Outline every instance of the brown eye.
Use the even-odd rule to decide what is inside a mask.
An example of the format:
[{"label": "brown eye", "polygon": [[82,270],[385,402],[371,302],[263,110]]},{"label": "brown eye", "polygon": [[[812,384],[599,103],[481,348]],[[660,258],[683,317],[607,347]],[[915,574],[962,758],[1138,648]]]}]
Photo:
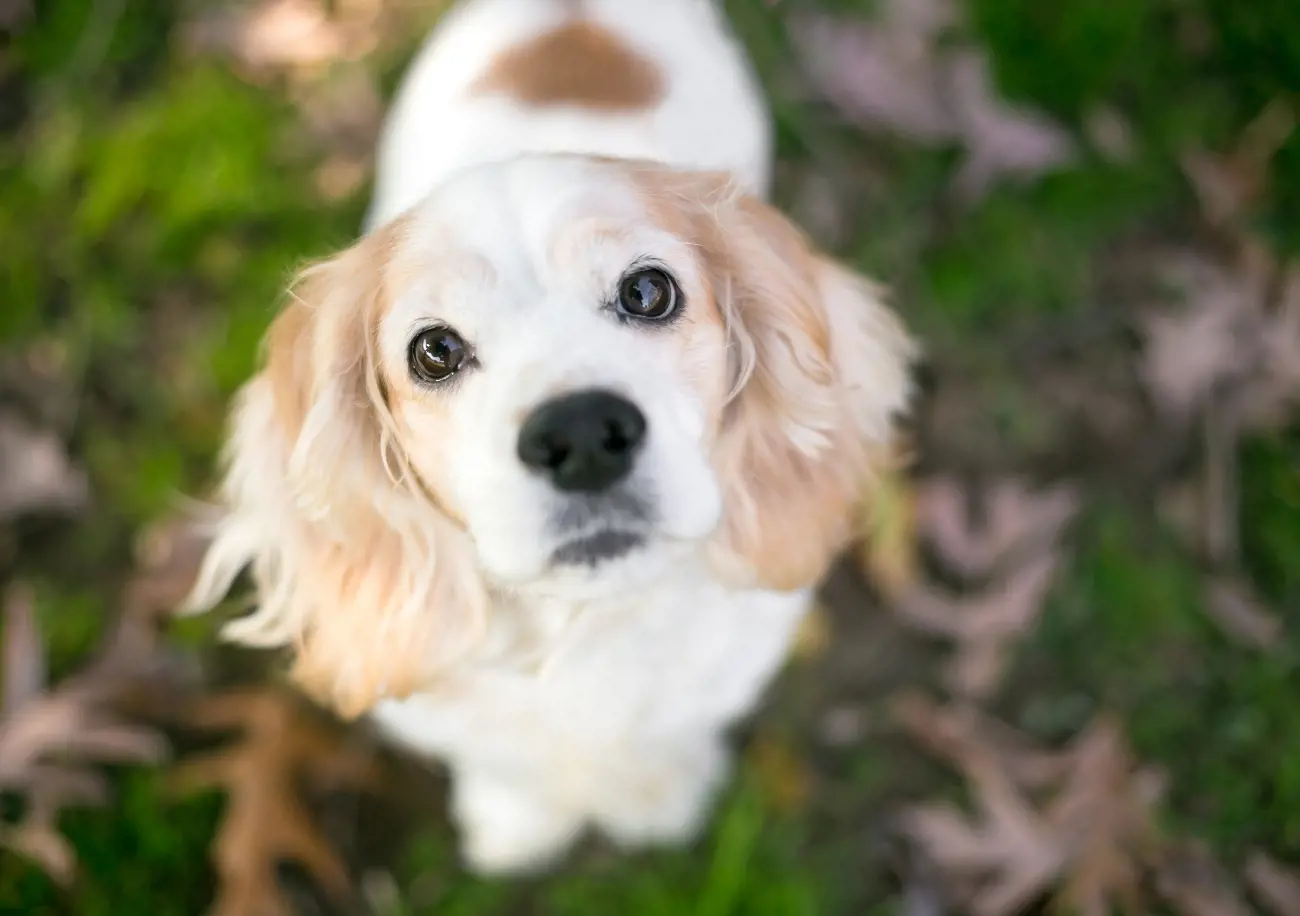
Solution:
[{"label": "brown eye", "polygon": [[622,313],[631,317],[648,320],[661,320],[670,316],[676,310],[679,297],[678,289],[672,278],[662,270],[655,268],[641,268],[625,276],[620,285],[618,307]]},{"label": "brown eye", "polygon": [[410,369],[415,377],[426,382],[441,382],[455,374],[464,364],[468,356],[468,348],[464,340],[454,331],[445,327],[426,330],[412,340],[409,352]]}]

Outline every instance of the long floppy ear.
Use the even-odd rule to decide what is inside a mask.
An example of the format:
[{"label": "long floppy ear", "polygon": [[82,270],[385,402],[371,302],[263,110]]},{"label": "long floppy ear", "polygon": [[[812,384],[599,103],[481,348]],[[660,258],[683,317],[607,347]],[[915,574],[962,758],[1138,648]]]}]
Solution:
[{"label": "long floppy ear", "polygon": [[729,335],[735,386],[715,447],[714,459],[724,491],[724,518],[714,546],[724,561],[766,588],[789,589],[815,585],[853,534],[854,520],[891,449],[894,420],[907,406],[911,392],[910,366],[917,349],[896,316],[881,302],[881,291],[865,279],[816,253],[807,238],[773,207],[749,195],[719,191],[707,208],[713,236],[703,247]]},{"label": "long floppy ear", "polygon": [[267,332],[265,368],[242,389],[233,417],[221,494],[223,515],[188,606],[195,611],[218,602],[244,567],[251,567],[257,602],[254,612],[227,625],[222,634],[244,644],[294,647],[293,676],[305,689],[346,715],[360,714],[386,696],[403,696],[417,689],[446,658],[464,647],[481,623],[486,601],[466,535],[434,506],[399,451],[377,366],[375,328],[387,295],[386,270],[401,222],[381,229],[338,256],[308,268],[296,280],[289,303]]}]

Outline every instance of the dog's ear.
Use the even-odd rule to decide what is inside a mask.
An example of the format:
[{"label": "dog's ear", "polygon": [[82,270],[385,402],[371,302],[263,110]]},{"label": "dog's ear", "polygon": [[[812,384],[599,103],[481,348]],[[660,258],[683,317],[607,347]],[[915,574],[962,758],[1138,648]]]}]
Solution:
[{"label": "dog's ear", "polygon": [[377,363],[375,330],[388,294],[387,264],[404,225],[398,223],[382,228],[338,256],[305,269],[292,288],[290,301],[267,333],[265,368],[241,391],[233,418],[222,490],[223,515],[189,606],[198,609],[217,602],[242,568],[250,565],[258,601],[254,612],[227,625],[226,636],[246,644],[294,647],[294,676],[305,689],[346,715],[360,714],[384,697],[410,694],[450,654],[462,647],[481,623],[486,602],[466,535],[438,510],[415,477],[397,445]]},{"label": "dog's ear", "polygon": [[871,481],[891,452],[894,418],[907,407],[915,345],[872,283],[817,253],[805,235],[773,207],[754,197],[718,187],[706,201],[707,242],[701,246],[728,332],[734,387],[715,446],[714,459],[724,493],[724,519],[715,545],[719,557],[765,588],[788,589],[816,584],[853,534],[854,518],[869,493]]}]

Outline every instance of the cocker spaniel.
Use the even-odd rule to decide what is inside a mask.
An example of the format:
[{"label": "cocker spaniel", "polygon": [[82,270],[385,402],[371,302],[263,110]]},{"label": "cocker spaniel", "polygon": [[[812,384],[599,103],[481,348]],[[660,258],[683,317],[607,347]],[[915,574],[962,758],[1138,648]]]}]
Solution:
[{"label": "cocker spaniel", "polygon": [[791,222],[765,201],[771,157],[770,119],[752,70],[714,0],[464,0],[441,20],[408,72],[384,129],[367,232],[354,246],[304,271],[267,336],[264,368],[244,387],[233,414],[221,518],[190,608],[210,608],[246,567],[256,588],[256,609],[227,628],[242,643],[290,647],[297,681],[345,715],[369,714],[390,737],[448,764],[465,860],[480,872],[522,871],[550,864],[588,826],[625,845],[686,840],[699,828],[729,767],[725,730],[752,709],[782,661],[819,581],[847,541],[909,397],[913,343],[872,283],[821,255]]}]

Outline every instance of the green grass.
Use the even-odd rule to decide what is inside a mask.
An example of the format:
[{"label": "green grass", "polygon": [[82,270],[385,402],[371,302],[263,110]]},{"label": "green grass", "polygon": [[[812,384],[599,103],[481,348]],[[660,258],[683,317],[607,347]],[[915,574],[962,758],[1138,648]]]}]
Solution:
[{"label": "green grass", "polygon": [[[0,348],[16,352],[40,345],[55,352],[76,395],[72,448],[92,474],[97,504],[83,520],[32,526],[2,572],[35,579],[56,673],[70,670],[92,646],[127,560],[130,534],[184,493],[200,493],[210,481],[227,399],[252,367],[258,340],[292,269],[353,235],[365,200],[324,203],[310,185],[310,163],[283,141],[292,113],[276,93],[246,85],[219,65],[176,52],[170,3],[51,0],[10,47],[3,92],[23,97],[25,110],[0,142]],[[1300,88],[1300,6],[1289,0],[1058,0],[972,0],[972,20],[991,49],[1004,92],[1054,113],[1074,129],[1098,102],[1113,104],[1131,119],[1138,153],[1125,165],[1094,161],[1027,187],[1001,187],[968,213],[948,214],[939,203],[954,161],[946,150],[920,152],[864,135],[826,110],[785,95],[791,53],[779,25],[792,8],[867,11],[867,0],[806,0],[773,5],[737,1],[728,4],[774,95],[781,158],[795,170],[884,176],[853,191],[856,228],[837,253],[888,281],[937,362],[977,376],[991,439],[1009,466],[1060,447],[1061,429],[1042,421],[1034,385],[1011,358],[1008,344],[1030,331],[1142,305],[1110,299],[1106,268],[1114,249],[1135,236],[1182,238],[1194,221],[1192,196],[1177,170],[1177,154],[1191,144],[1221,150],[1267,102]],[[1300,860],[1300,650],[1295,635],[1300,624],[1300,432],[1252,439],[1242,459],[1242,529],[1246,565],[1266,596],[1290,613],[1291,640],[1272,656],[1230,644],[1201,614],[1197,567],[1188,549],[1151,521],[1149,509],[1115,493],[1093,499],[1077,531],[1078,549],[1038,631],[1021,650],[1016,676],[1033,688],[1007,712],[1042,738],[1064,738],[1104,705],[1122,710],[1139,753],[1171,773],[1170,823],[1208,839],[1230,860],[1256,844]],[[751,773],[729,795],[708,838],[692,850],[583,860],[558,877],[511,886],[460,876],[447,827],[433,824],[413,841],[395,872],[403,901],[392,913],[743,916],[899,912],[898,899],[866,834],[879,828],[819,811],[779,815]],[[12,856],[0,856],[0,912],[194,914],[211,898],[207,848],[220,802],[166,798],[154,773],[124,773],[118,802],[106,810],[70,813],[64,824],[84,862],[83,882],[67,894]],[[849,763],[823,763],[824,792],[854,811],[876,812],[912,763],[866,746]],[[1260,225],[1282,248],[1300,251],[1300,138],[1298,134],[1282,151]],[[1202,48],[1186,37],[1200,26],[1211,36]],[[383,62],[386,86],[401,66]],[[1129,346],[1112,335],[1098,346]]]}]

